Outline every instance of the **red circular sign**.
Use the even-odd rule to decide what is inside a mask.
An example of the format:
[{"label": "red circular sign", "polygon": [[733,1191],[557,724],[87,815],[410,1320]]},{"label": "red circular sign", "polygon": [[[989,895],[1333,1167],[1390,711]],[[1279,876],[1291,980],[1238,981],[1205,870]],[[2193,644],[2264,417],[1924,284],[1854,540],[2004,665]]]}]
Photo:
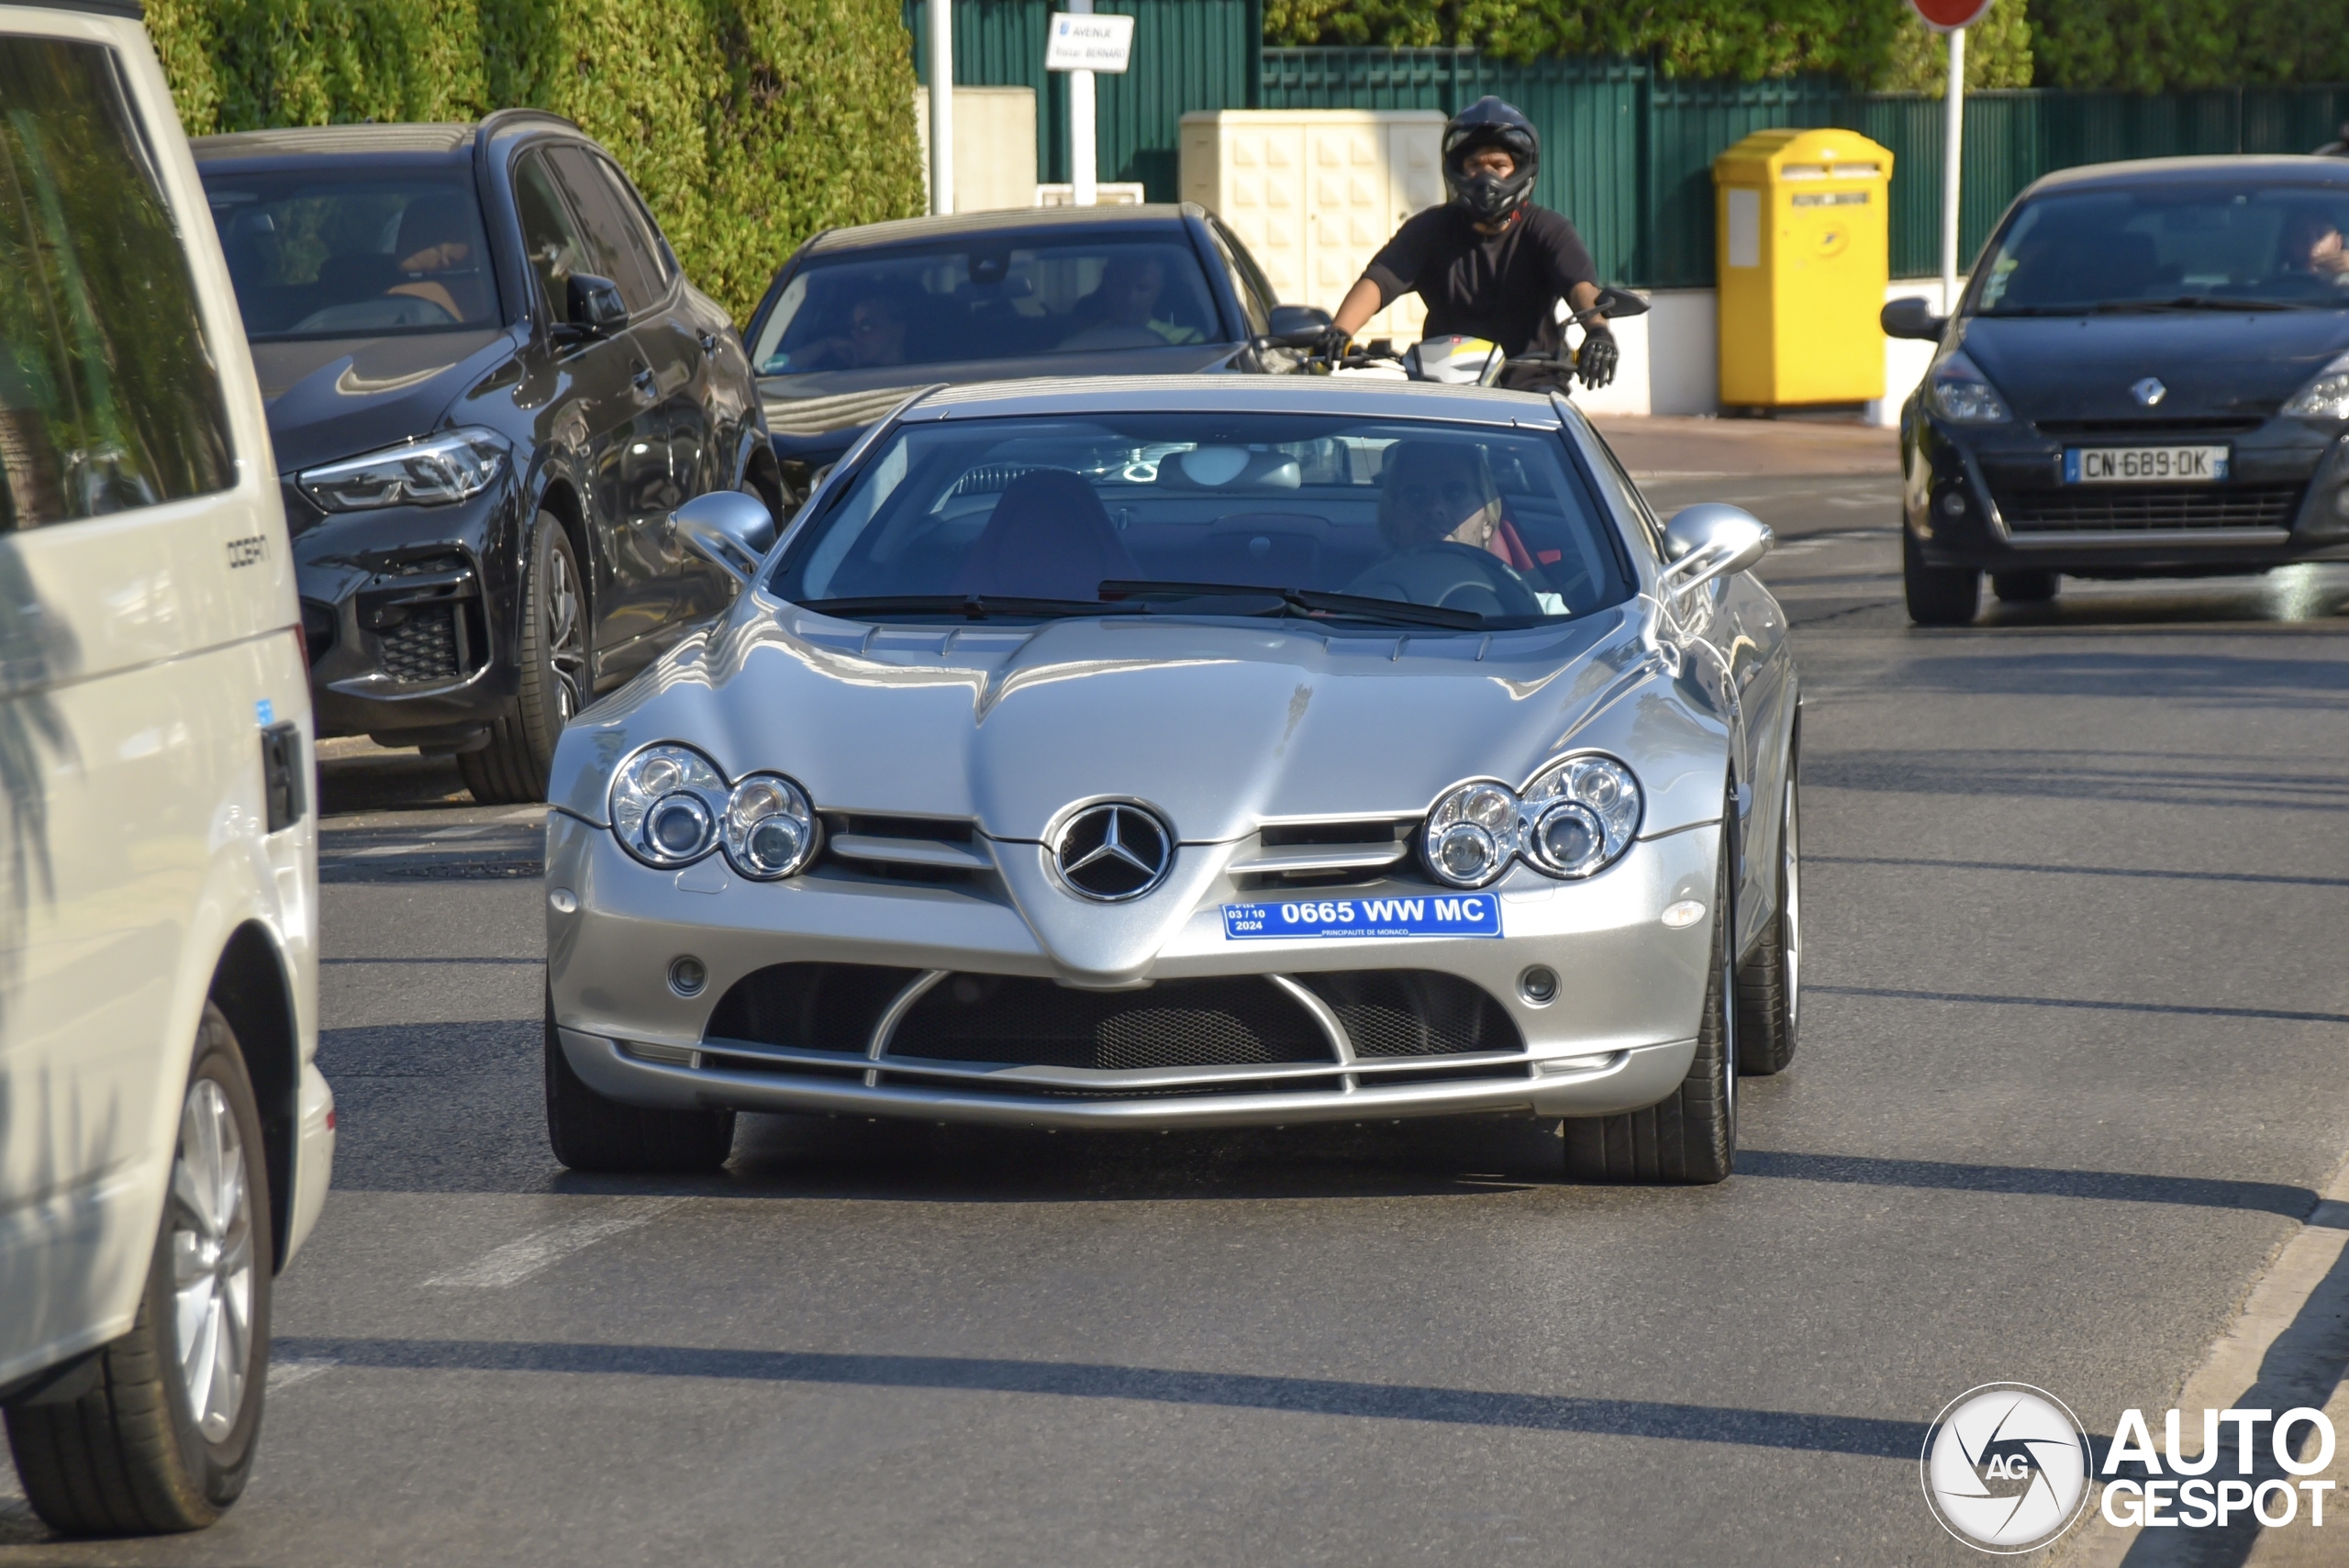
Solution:
[{"label": "red circular sign", "polygon": [[1992,0],[1909,0],[1910,6],[1930,27],[1943,30],[1966,28],[1977,21],[1990,7]]}]

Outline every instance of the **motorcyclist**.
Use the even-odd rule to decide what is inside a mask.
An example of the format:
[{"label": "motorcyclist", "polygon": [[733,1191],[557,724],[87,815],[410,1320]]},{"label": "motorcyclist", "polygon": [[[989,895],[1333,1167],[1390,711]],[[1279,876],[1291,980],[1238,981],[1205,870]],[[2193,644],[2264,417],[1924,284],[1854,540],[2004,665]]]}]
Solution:
[{"label": "motorcyclist", "polygon": [[[1427,306],[1426,336],[1464,335],[1490,339],[1508,357],[1564,358],[1564,339],[1555,306],[1563,297],[1576,313],[1590,312],[1599,296],[1595,267],[1570,220],[1529,200],[1539,162],[1539,134],[1524,115],[1495,96],[1486,96],[1452,117],[1443,130],[1442,166],[1451,202],[1410,217],[1380,250],[1338,307],[1319,351],[1339,356],[1369,318],[1405,293],[1417,292]],[[1618,365],[1618,346],[1603,317],[1581,317],[1586,332],[1574,372],[1591,388],[1609,384]],[[1559,384],[1564,373],[1547,365],[1512,365],[1504,371],[1501,384],[1528,390]]]}]

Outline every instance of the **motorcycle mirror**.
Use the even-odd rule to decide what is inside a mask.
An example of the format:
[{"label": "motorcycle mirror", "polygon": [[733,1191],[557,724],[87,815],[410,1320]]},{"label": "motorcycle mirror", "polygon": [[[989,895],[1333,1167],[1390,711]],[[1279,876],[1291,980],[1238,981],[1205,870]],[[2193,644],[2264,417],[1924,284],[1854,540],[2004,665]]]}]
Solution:
[{"label": "motorcycle mirror", "polygon": [[1275,346],[1298,350],[1313,349],[1333,323],[1330,312],[1314,306],[1281,305],[1272,307],[1265,340]]},{"label": "motorcycle mirror", "polygon": [[711,492],[684,503],[672,515],[672,524],[689,547],[726,573],[739,587],[748,585],[762,560],[776,540],[775,521],[763,502],[757,497],[739,491]]},{"label": "motorcycle mirror", "polygon": [[1609,318],[1629,317],[1645,314],[1651,309],[1650,302],[1637,295],[1610,286],[1601,286],[1594,308],[1601,315]]}]

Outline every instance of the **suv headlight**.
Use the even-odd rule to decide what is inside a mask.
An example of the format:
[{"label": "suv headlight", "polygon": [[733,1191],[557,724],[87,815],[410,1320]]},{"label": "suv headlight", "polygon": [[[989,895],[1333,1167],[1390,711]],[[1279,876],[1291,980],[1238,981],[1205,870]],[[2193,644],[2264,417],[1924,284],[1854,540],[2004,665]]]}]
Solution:
[{"label": "suv headlight", "polygon": [[1593,753],[1565,759],[1542,771],[1521,793],[1490,781],[1475,781],[1447,792],[1429,813],[1422,838],[1422,857],[1432,876],[1460,888],[1483,886],[1500,876],[1512,858],[1520,858],[1544,874],[1563,879],[1586,878],[1610,864],[1626,851],[1636,836],[1643,807],[1642,794],[1629,769],[1613,758]]},{"label": "suv headlight", "polygon": [[715,765],[692,748],[664,742],[648,747],[630,757],[615,773],[609,791],[610,825],[622,845],[636,859],[658,869],[674,869],[695,862],[722,846],[729,864],[746,879],[776,881],[805,869],[819,848],[820,826],[804,791],[789,778],[768,773],[749,774],[730,788]]},{"label": "suv headlight", "polygon": [[2336,420],[2349,420],[2349,355],[2343,355],[2329,364],[2301,391],[2283,406],[2282,412],[2287,415]]},{"label": "suv headlight", "polygon": [[483,428],[465,428],[442,432],[398,446],[302,471],[295,477],[297,487],[325,510],[337,513],[400,505],[430,506],[452,504],[477,495],[495,482],[507,460],[509,445],[500,434]]},{"label": "suv headlight", "polygon": [[2010,417],[2001,398],[1973,361],[1961,351],[1952,351],[1938,360],[1929,373],[1927,400],[1932,410],[1952,422],[1968,424],[2006,423]]}]

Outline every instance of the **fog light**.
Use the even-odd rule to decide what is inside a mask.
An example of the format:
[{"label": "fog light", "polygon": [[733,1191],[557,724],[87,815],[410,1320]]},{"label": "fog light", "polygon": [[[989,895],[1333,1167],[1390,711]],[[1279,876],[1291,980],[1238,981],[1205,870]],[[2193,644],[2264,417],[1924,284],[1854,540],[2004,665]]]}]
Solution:
[{"label": "fog light", "polygon": [[1529,1004],[1539,1006],[1547,1005],[1557,996],[1560,980],[1554,971],[1546,966],[1536,965],[1528,969],[1521,974],[1519,984],[1520,994]]},{"label": "fog light", "polygon": [[1944,493],[1939,503],[1940,508],[1944,515],[1954,517],[1963,516],[1966,509],[1966,502],[1962,491],[1952,490]]},{"label": "fog light", "polygon": [[673,960],[668,972],[668,984],[674,993],[684,998],[698,995],[707,985],[707,974],[705,964],[696,957],[685,955]]}]

